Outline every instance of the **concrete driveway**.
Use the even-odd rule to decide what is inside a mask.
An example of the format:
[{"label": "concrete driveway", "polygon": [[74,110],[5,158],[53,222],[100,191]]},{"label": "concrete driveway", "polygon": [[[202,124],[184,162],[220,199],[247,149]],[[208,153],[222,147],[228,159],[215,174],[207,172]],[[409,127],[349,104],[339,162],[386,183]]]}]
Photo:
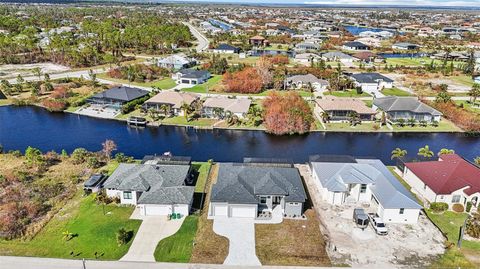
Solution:
[{"label": "concrete driveway", "polygon": [[255,246],[255,233],[254,218],[237,218],[215,217],[213,227],[214,232],[229,239],[229,252],[227,257],[224,262],[225,265],[251,266],[262,265],[256,255]]},{"label": "concrete driveway", "polygon": [[[142,223],[127,254],[120,259],[122,261],[149,262],[155,262],[154,256],[154,252],[159,241],[176,233],[180,228],[185,218],[185,217],[179,220],[168,220],[166,216],[141,216]],[[133,217],[136,213],[134,212]]]}]

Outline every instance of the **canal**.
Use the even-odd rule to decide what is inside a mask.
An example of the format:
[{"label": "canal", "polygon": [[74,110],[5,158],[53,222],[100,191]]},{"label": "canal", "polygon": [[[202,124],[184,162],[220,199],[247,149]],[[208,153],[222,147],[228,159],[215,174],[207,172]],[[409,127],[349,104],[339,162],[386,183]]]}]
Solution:
[{"label": "canal", "polygon": [[75,148],[82,147],[92,151],[101,150],[101,143],[107,139],[114,140],[118,146],[118,151],[137,158],[150,154],[159,154],[169,151],[176,155],[190,155],[194,160],[241,161],[243,157],[289,158],[297,162],[305,162],[311,154],[344,154],[378,158],[391,165],[390,153],[396,146],[407,150],[410,156],[415,156],[418,148],[428,144],[435,153],[442,148],[450,148],[470,160],[480,155],[480,139],[460,133],[346,133],[326,132],[316,132],[300,136],[275,136],[267,134],[262,131],[200,130],[189,128],[164,126],[159,128],[148,128],[138,129],[129,127],[123,122],[91,118],[65,113],[50,113],[37,107],[24,107],[6,106],[0,108],[0,142],[6,150],[24,150],[29,146],[37,147],[43,151],[54,150],[58,152],[64,149],[71,153]]}]

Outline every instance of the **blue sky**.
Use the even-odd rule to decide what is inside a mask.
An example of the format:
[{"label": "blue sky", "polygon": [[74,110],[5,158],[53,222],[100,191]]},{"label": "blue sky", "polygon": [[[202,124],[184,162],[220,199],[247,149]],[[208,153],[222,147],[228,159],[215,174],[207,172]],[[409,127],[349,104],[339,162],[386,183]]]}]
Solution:
[{"label": "blue sky", "polygon": [[200,2],[216,2],[255,3],[259,4],[264,3],[271,3],[302,4],[326,4],[333,5],[331,4],[348,5],[397,5],[420,6],[465,6],[476,7],[480,6],[480,0],[263,0],[259,1],[251,0],[196,0],[198,1],[190,0],[177,0],[177,1]]}]

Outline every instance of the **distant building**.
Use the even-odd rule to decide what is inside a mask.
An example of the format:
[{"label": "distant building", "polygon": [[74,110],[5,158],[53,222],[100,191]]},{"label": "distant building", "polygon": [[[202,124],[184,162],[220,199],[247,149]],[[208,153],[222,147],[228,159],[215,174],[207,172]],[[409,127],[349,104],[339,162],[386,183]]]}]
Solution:
[{"label": "distant building", "polygon": [[176,55],[171,55],[167,57],[160,59],[157,61],[157,65],[160,67],[171,69],[177,69],[175,70],[189,68],[196,65],[197,61],[194,59],[181,54],[174,54]]},{"label": "distant building", "polygon": [[329,117],[329,121],[339,122],[346,121],[350,119],[352,114],[356,114],[361,121],[366,121],[368,122],[373,121],[376,113],[376,111],[366,106],[364,102],[360,100],[343,98],[328,97],[321,99],[315,99],[315,113],[317,117],[322,115],[325,111]]},{"label": "distant building", "polygon": [[385,112],[387,116],[387,121],[394,123],[400,119],[404,120],[415,119],[416,121],[437,122],[441,121],[442,113],[427,105],[418,100],[418,98],[414,97],[406,97],[388,96],[374,99],[373,104],[373,108]]},{"label": "distant building", "polygon": [[396,43],[392,45],[392,49],[397,50],[415,50],[419,48],[420,48],[420,46],[415,44],[403,42],[399,43]]},{"label": "distant building", "polygon": [[187,69],[183,69],[179,71],[172,74],[172,79],[174,79],[175,80],[177,84],[185,84],[196,85],[204,83],[211,77],[211,75],[208,71],[204,70]]},{"label": "distant building", "polygon": [[393,80],[389,78],[378,73],[359,73],[351,75],[351,77],[354,81],[354,82],[357,87],[361,87],[362,91],[369,93],[373,92],[380,91],[385,88],[389,89],[393,87]]},{"label": "distant building", "polygon": [[229,54],[239,53],[240,51],[240,49],[236,47],[232,46],[231,45],[222,43],[212,50],[212,51],[216,53]]},{"label": "distant building", "polygon": [[241,119],[246,117],[249,110],[251,104],[251,100],[246,98],[238,98],[216,97],[208,97],[204,102],[202,107],[202,111],[204,116],[210,118],[224,118],[227,113],[231,113]]},{"label": "distant building", "polygon": [[149,93],[148,91],[136,88],[120,86],[121,87],[115,87],[96,94],[91,97],[87,100],[88,103],[93,104],[107,105],[116,108],[120,108],[124,104],[137,99],[147,96]]},{"label": "distant building", "polygon": [[348,54],[346,54],[342,52],[336,51],[331,52],[323,53],[321,56],[322,59],[326,61],[330,61],[346,63],[350,63],[355,61],[355,58]]},{"label": "distant building", "polygon": [[308,74],[304,75],[297,75],[289,77],[286,79],[286,83],[288,87],[293,88],[300,89],[308,87],[310,85],[312,86],[314,90],[319,91],[324,91],[329,86],[329,82],[325,80],[319,79],[315,76],[311,74]]},{"label": "distant building", "polygon": [[342,48],[345,50],[358,51],[365,51],[370,50],[370,48],[369,46],[365,44],[360,42],[352,41],[353,42],[348,42],[344,44],[343,44]]},{"label": "distant building", "polygon": [[[184,104],[191,106],[200,99],[199,95],[191,93],[180,92],[170,91],[162,91],[156,95],[145,102],[144,106],[146,110],[153,109],[168,116],[184,116],[184,112],[182,108]],[[163,111],[163,107],[167,107],[166,111]]]},{"label": "distant building", "polygon": [[269,45],[269,41],[264,38],[265,37],[259,36],[254,36],[249,39],[249,44],[253,45],[254,46],[260,47],[264,47]]}]

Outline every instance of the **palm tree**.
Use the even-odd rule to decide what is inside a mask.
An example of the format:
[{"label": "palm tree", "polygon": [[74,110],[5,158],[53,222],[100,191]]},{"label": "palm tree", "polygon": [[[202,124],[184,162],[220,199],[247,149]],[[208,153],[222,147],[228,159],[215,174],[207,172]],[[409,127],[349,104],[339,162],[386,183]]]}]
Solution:
[{"label": "palm tree", "polygon": [[472,86],[472,87],[468,94],[471,98],[472,105],[475,105],[477,98],[480,97],[480,84],[476,83]]},{"label": "palm tree", "polygon": [[480,166],[480,156],[479,156],[474,159],[474,163],[479,166]]},{"label": "palm tree", "polygon": [[398,158],[404,157],[407,153],[407,151],[397,147],[398,148],[396,148],[391,152],[392,156],[391,154],[391,160]]},{"label": "palm tree", "polygon": [[431,151],[428,145],[423,146],[425,147],[419,149],[417,155],[422,156],[425,158],[432,158],[434,155],[433,151]]},{"label": "palm tree", "polygon": [[348,114],[349,121],[351,126],[354,126],[358,124],[359,122],[360,124],[360,119],[358,113],[354,111],[353,111]]},{"label": "palm tree", "polygon": [[409,126],[414,127],[416,123],[416,120],[413,118],[409,118],[407,121]]},{"label": "palm tree", "polygon": [[166,104],[162,104],[160,107],[160,112],[161,110],[166,118],[170,113],[170,106]]},{"label": "palm tree", "polygon": [[215,118],[222,119],[224,115],[225,114],[223,109],[218,107],[214,107],[216,108],[213,108],[212,113]]},{"label": "palm tree", "polygon": [[330,119],[330,114],[329,116],[328,112],[324,111],[321,113],[321,118],[324,123],[328,123]]},{"label": "palm tree", "polygon": [[180,107],[184,114],[184,118],[185,116],[186,121],[188,121],[188,119],[190,107],[188,104],[184,103],[180,106],[182,107]]},{"label": "palm tree", "polygon": [[449,154],[453,154],[456,152],[452,149],[442,148],[438,153],[437,155],[440,156],[440,155]]}]

